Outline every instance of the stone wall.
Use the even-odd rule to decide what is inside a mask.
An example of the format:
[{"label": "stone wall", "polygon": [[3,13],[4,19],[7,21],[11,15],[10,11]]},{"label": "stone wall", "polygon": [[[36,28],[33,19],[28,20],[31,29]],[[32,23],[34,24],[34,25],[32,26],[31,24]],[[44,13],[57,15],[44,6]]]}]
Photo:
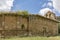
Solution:
[{"label": "stone wall", "polygon": [[7,36],[7,37],[10,36],[28,36],[26,35],[33,36],[48,36],[57,35],[58,33],[58,26],[57,22],[53,21],[43,17],[35,15],[30,15],[27,17],[26,17],[23,15],[15,15],[7,14],[4,14],[0,15],[0,36],[4,37]]},{"label": "stone wall", "polygon": [[28,18],[30,18],[29,21],[29,26],[30,34],[33,35],[39,35],[48,36],[57,35],[58,33],[58,27],[57,22],[55,22],[51,20],[44,18],[40,16],[36,16],[35,14],[35,16],[33,15]]},{"label": "stone wall", "polygon": [[27,35],[27,18],[22,15],[23,16],[19,15],[6,15],[2,14],[4,15],[0,15],[0,35],[1,37],[10,36],[22,36]]}]

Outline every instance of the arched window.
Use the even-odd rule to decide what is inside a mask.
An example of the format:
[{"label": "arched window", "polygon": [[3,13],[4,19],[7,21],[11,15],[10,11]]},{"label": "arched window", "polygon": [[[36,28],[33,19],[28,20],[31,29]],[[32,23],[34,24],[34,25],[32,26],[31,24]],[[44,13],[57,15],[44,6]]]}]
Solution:
[{"label": "arched window", "polygon": [[23,23],[21,26],[21,29],[25,29],[25,27]]}]

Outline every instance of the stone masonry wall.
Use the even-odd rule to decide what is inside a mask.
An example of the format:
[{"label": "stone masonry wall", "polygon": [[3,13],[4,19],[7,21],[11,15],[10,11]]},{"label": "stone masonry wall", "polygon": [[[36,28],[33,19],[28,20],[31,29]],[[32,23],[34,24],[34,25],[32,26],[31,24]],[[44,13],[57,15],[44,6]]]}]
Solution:
[{"label": "stone masonry wall", "polygon": [[13,15],[9,14],[11,15],[7,14],[6,15],[4,14],[2,15],[0,15],[0,36],[3,37],[8,36],[6,37],[13,36],[24,36],[28,35],[33,36],[48,36],[57,35],[58,33],[58,26],[57,22],[50,20],[47,19],[36,15],[31,15],[27,17],[26,17],[23,15]]},{"label": "stone masonry wall", "polygon": [[27,35],[27,21],[26,17],[21,16],[17,15],[0,15],[0,36],[3,37],[8,36],[6,37],[11,36],[22,36]]},{"label": "stone masonry wall", "polygon": [[46,36],[50,36],[59,34],[58,33],[58,28],[57,23],[51,20],[46,19],[39,16],[30,16],[29,22],[29,26],[30,34],[33,35],[39,35],[42,36],[40,35]]}]

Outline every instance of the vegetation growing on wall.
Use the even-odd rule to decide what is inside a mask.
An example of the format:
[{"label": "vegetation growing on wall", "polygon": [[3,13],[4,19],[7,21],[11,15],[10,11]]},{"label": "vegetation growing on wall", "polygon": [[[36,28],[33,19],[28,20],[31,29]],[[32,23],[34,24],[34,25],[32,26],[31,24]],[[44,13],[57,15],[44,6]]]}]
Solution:
[{"label": "vegetation growing on wall", "polygon": [[28,15],[28,11],[18,11],[16,12],[20,15]]}]

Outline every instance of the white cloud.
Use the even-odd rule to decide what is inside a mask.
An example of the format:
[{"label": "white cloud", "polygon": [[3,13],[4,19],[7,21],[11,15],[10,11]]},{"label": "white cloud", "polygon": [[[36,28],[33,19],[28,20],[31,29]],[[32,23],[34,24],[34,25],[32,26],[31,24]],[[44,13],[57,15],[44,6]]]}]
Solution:
[{"label": "white cloud", "polygon": [[41,6],[43,7],[48,6],[52,7],[52,3],[50,2],[46,3],[48,4],[45,3]]},{"label": "white cloud", "polygon": [[58,17],[60,15],[60,11],[59,13],[56,9],[53,9],[53,11]]},{"label": "white cloud", "polygon": [[47,5],[52,7],[52,3],[50,2],[48,2]]},{"label": "white cloud", "polygon": [[53,6],[56,10],[60,12],[60,0],[52,0],[53,2]]},{"label": "white cloud", "polygon": [[[60,12],[60,0],[48,0],[53,2],[53,5],[52,4],[52,3],[48,2],[47,4],[43,4],[43,6],[46,6],[47,5],[51,7],[52,7],[52,5],[54,9],[52,9],[55,14],[58,15]],[[46,11],[52,10],[48,8],[43,8],[45,9],[41,9],[39,12],[39,14],[43,15],[47,12]]]},{"label": "white cloud", "polygon": [[48,2],[43,4],[42,7],[48,6],[51,7],[53,6],[53,2],[51,0],[49,1]]},{"label": "white cloud", "polygon": [[15,0],[0,0],[0,11],[10,11],[12,6],[13,6],[13,1]]},{"label": "white cloud", "polygon": [[40,15],[45,16],[43,15],[49,11],[53,11],[52,10],[48,8],[43,8],[45,9],[41,9],[39,12]]}]

